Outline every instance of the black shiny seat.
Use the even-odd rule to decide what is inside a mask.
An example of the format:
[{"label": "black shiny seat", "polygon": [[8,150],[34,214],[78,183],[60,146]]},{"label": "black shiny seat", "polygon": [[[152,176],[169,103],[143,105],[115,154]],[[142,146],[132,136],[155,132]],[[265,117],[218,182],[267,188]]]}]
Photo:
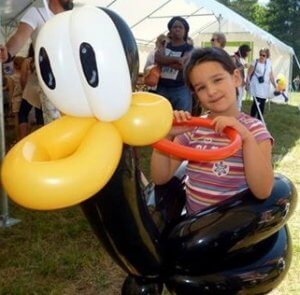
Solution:
[{"label": "black shiny seat", "polygon": [[288,270],[291,260],[291,243],[286,223],[296,207],[297,193],[294,184],[283,175],[276,175],[271,196],[262,202],[254,198],[250,191],[245,191],[232,198],[192,216],[182,215],[182,207],[184,203],[184,191],[181,181],[176,179],[171,181],[168,187],[155,188],[160,197],[156,196],[157,206],[153,209],[162,215],[163,225],[158,227],[152,218],[153,211],[148,210],[138,168],[137,158],[132,147],[125,147],[119,167],[110,181],[99,193],[81,204],[83,210],[92,227],[104,246],[115,262],[127,272],[128,276],[123,285],[122,294],[161,294],[163,284],[174,294],[209,294],[213,295],[224,294],[265,294],[272,290],[281,282]]}]

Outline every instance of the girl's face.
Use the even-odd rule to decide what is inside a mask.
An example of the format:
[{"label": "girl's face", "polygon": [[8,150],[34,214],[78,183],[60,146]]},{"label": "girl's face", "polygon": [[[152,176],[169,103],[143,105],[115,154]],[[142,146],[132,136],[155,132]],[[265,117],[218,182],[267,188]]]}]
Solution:
[{"label": "girl's face", "polygon": [[202,106],[210,111],[212,116],[217,115],[226,115],[235,116],[238,112],[236,101],[236,87],[240,86],[241,82],[240,73],[236,69],[232,75],[225,70],[220,63],[212,61],[207,61],[195,66],[191,71],[189,77],[190,81],[199,100]]}]

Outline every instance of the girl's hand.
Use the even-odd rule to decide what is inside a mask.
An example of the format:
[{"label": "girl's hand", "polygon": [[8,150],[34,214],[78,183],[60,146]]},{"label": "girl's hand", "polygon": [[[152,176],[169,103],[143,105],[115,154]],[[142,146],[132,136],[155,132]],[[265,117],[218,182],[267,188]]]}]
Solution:
[{"label": "girl's hand", "polygon": [[190,113],[186,111],[181,111],[175,110],[173,113],[174,120],[179,123],[187,121],[191,119],[192,117]]},{"label": "girl's hand", "polygon": [[[194,129],[194,127],[188,126],[173,126],[167,136],[167,138],[173,140],[175,136],[189,131]],[[191,119],[192,117],[190,113],[186,111],[179,111],[175,110],[173,113],[174,120],[179,123],[185,122]]]},{"label": "girl's hand", "polygon": [[220,116],[213,119],[212,124],[213,125],[216,132],[222,133],[223,131],[226,127],[230,127],[234,129],[240,134],[241,138],[243,141],[250,136],[252,136],[252,135],[249,130],[234,117],[224,116]]}]

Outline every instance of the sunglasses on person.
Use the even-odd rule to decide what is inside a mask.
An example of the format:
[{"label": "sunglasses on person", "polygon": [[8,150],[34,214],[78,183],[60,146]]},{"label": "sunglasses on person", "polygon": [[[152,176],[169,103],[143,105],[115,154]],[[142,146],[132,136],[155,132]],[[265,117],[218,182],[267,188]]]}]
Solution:
[{"label": "sunglasses on person", "polygon": [[261,55],[259,56],[266,57],[266,55],[264,54],[259,54]]},{"label": "sunglasses on person", "polygon": [[210,41],[213,42],[218,40],[216,38],[212,38]]}]

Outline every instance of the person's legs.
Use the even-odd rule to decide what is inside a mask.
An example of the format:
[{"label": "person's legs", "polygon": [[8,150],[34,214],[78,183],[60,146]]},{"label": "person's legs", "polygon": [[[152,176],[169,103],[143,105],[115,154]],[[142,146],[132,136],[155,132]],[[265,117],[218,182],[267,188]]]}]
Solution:
[{"label": "person's legs", "polygon": [[[169,88],[162,86],[158,85],[156,90],[157,94],[158,94],[164,97],[169,100],[172,105],[171,99],[170,100],[170,95]],[[172,106],[174,110],[173,104]]]},{"label": "person's legs", "polygon": [[19,112],[18,114],[19,126],[19,138],[21,139],[28,135],[29,134],[29,130],[28,117],[29,113],[33,106],[30,104],[24,99],[22,99]]},{"label": "person's legs", "polygon": [[36,124],[39,125],[44,125],[43,114],[42,110],[37,108],[35,108],[35,112]]},{"label": "person's legs", "polygon": [[260,116],[263,116],[264,112],[265,105],[266,99],[260,98],[258,97],[256,98],[258,103],[260,112],[257,109],[257,118],[262,121],[263,121],[263,118]]},{"label": "person's legs", "polygon": [[175,102],[173,97],[173,93],[171,89],[169,87],[159,86],[158,86],[156,91],[158,92],[156,93],[164,97],[171,103],[173,110],[175,110],[176,103]]},{"label": "person's legs", "polygon": [[258,98],[253,97],[253,99],[251,109],[250,114],[252,117],[256,117],[258,110],[257,111],[257,106],[255,100],[256,99]]},{"label": "person's legs", "polygon": [[263,116],[264,112],[266,99],[260,98],[258,98],[260,110],[261,110],[261,113]]},{"label": "person's legs", "polygon": [[163,96],[169,100],[174,110],[183,110],[191,112],[192,110],[192,96],[189,90],[186,86],[178,87],[174,88],[170,87],[166,87],[158,86],[157,89],[157,93]]},{"label": "person's legs", "polygon": [[192,109],[192,96],[189,90],[186,86],[181,86],[183,87],[179,87],[173,90],[173,94],[175,103],[175,109],[187,111],[191,113]]}]

